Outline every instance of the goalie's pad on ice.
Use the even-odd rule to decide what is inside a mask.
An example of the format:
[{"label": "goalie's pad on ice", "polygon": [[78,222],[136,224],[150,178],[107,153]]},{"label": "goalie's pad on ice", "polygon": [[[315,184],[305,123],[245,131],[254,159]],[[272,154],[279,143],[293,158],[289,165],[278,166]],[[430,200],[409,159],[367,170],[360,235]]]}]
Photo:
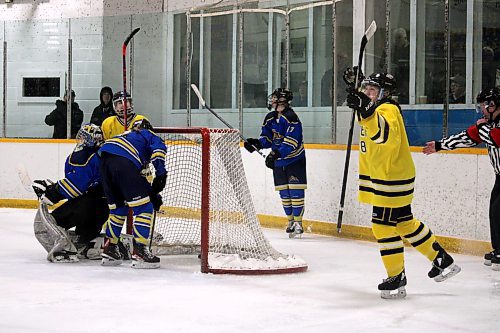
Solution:
[{"label": "goalie's pad on ice", "polygon": [[51,262],[77,262],[78,258],[76,257],[77,249],[71,241],[66,231],[57,225],[55,219],[48,211],[47,204],[40,202],[39,207],[34,220],[34,230],[35,236],[40,243],[48,253],[47,256],[47,260]]}]

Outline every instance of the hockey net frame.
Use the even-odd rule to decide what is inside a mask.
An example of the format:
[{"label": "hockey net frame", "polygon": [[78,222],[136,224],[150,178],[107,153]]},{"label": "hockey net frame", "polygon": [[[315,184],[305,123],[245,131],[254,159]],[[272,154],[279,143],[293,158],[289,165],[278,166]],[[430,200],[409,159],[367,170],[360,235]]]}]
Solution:
[{"label": "hockey net frame", "polygon": [[[155,128],[155,132],[164,140],[167,146],[166,168],[169,174],[166,186],[162,193],[164,204],[156,216],[155,229],[152,233],[153,241],[153,251],[158,255],[181,254],[198,254],[201,261],[201,272],[219,274],[273,274],[305,272],[308,267],[306,262],[298,257],[281,253],[274,249],[265,237],[258,221],[248,187],[241,156],[239,131],[235,129],[220,129],[200,127],[188,128]],[[193,194],[198,202],[198,207],[184,207],[183,204],[173,203],[171,199],[176,197],[175,189],[176,167],[180,170],[182,166],[176,166],[177,159],[186,161],[184,157],[176,155],[176,150],[183,149],[183,145],[192,146],[184,150],[194,149],[198,161],[194,168],[198,168],[201,156],[201,170],[194,175],[190,173],[189,177],[202,177],[197,180],[201,185],[200,193]],[[237,191],[244,192],[239,199],[240,204],[243,200],[246,204],[237,212],[231,210],[228,214],[235,216],[240,220],[242,215],[244,221],[236,223],[226,220],[223,224],[217,217],[217,211],[221,207],[214,207],[221,204],[220,193],[212,194],[222,189],[211,189],[211,176],[229,177],[229,182],[235,178],[242,179],[238,185],[231,184],[232,188],[222,195],[228,196]],[[199,244],[177,244],[178,240],[166,240],[174,233],[167,228],[186,228],[199,229]],[[231,228],[253,229],[247,234],[243,246],[239,239],[237,246],[223,244],[221,249],[221,242],[231,242]],[[233,154],[230,165],[226,162],[222,165],[216,161],[220,160],[221,152]],[[179,212],[190,216],[179,221],[174,221]],[[189,220],[200,220],[194,227],[189,227]],[[220,196],[215,203],[211,203],[211,194]],[[234,171],[220,170],[214,168],[225,169],[229,167]],[[226,136],[228,141],[222,141],[221,136]],[[251,245],[246,249],[249,237]],[[258,254],[253,250],[258,247]],[[211,231],[215,234],[210,238]],[[198,231],[191,230],[189,232],[194,233]],[[220,144],[225,145],[221,150]],[[191,192],[197,192],[196,188]],[[242,226],[237,223],[246,224]]]}]

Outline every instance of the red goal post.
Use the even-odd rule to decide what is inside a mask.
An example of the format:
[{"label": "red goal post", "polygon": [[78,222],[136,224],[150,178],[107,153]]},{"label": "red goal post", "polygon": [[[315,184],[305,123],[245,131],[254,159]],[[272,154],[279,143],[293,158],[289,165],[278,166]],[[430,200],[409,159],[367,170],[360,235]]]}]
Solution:
[{"label": "red goal post", "polygon": [[155,229],[153,235],[153,249],[158,255],[175,254],[200,254],[202,273],[267,274],[303,272],[307,270],[307,263],[299,257],[278,252],[272,247],[262,232],[249,190],[241,156],[239,130],[233,129],[195,128],[155,128],[155,132],[164,139],[167,146],[166,168],[168,172],[167,183],[162,193],[163,204],[156,217]]}]

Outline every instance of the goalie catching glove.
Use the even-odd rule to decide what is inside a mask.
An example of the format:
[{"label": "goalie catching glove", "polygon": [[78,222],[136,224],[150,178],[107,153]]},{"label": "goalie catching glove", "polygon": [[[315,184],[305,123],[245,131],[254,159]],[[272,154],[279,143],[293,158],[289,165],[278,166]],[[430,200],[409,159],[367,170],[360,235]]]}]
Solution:
[{"label": "goalie catching glove", "polygon": [[373,102],[367,95],[362,92],[357,91],[351,88],[347,97],[347,105],[351,108],[355,110],[360,118],[365,119],[371,116],[375,111],[376,107],[376,103]]},{"label": "goalie catching glove", "polygon": [[152,183],[152,192],[155,193],[160,193],[164,188],[166,184],[167,174],[166,172],[165,174],[161,175],[156,175]]},{"label": "goalie catching glove", "polygon": [[251,153],[252,153],[257,150],[261,150],[263,148],[261,143],[260,143],[259,139],[251,138],[249,138],[244,141],[244,146],[247,151]]},{"label": "goalie catching glove", "polygon": [[266,166],[271,169],[274,169],[275,165],[275,161],[281,156],[280,152],[278,150],[274,150],[266,157],[265,164]]},{"label": "goalie catching glove", "polygon": [[38,198],[44,203],[48,205],[53,205],[57,203],[65,197],[58,191],[58,185],[45,180],[35,180],[32,186]]}]

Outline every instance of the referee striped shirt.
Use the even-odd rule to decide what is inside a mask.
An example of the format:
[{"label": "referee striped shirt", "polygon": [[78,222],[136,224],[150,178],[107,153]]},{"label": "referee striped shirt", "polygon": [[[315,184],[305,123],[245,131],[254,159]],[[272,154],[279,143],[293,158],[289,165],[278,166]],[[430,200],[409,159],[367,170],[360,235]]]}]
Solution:
[{"label": "referee striped shirt", "polygon": [[473,147],[483,142],[486,144],[490,161],[496,174],[500,176],[500,124],[493,124],[483,123],[478,125],[472,125],[467,129],[457,134],[441,139],[436,147],[436,150],[444,149],[445,150],[452,150],[458,148]]}]

